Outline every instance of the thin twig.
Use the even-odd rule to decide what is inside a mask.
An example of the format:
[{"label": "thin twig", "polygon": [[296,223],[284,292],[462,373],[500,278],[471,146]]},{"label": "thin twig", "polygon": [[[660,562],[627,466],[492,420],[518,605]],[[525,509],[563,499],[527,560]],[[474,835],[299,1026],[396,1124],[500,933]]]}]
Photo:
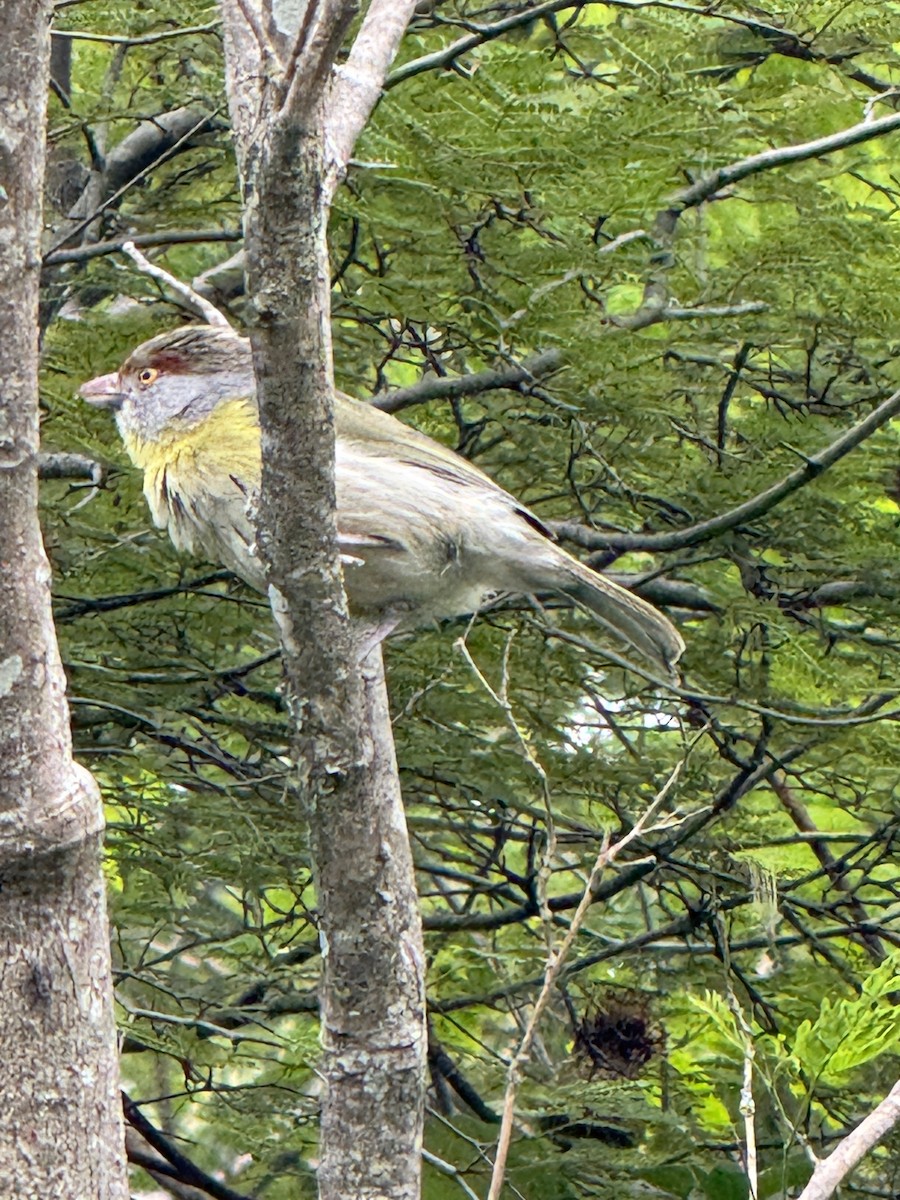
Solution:
[{"label": "thin twig", "polygon": [[423,1148],[422,1153],[423,1160],[445,1175],[454,1179],[470,1200],[479,1200],[478,1196],[465,1180],[460,1170],[456,1167]]},{"label": "thin twig", "polygon": [[[552,954],[552,917],[548,891],[557,845],[557,837],[549,778],[533,747],[531,739],[519,723],[509,697],[509,659],[514,633],[506,638],[502,659],[500,690],[493,688],[475,662],[467,646],[465,637],[458,639],[456,646],[479,682],[502,711],[519,747],[521,755],[539,781],[544,810],[546,837],[541,853],[536,886],[540,916],[543,923],[548,947],[548,954]],[[475,619],[474,615],[467,629],[467,635]]]},{"label": "thin twig", "polygon": [[672,771],[662,788],[630,831],[612,845],[605,841],[596,859],[580,901],[564,938],[558,949],[548,956],[542,987],[533,1008],[520,1044],[509,1064],[501,1125],[489,1192],[487,1200],[498,1200],[503,1184],[513,1125],[516,1093],[522,1070],[529,1056],[540,1019],[549,1001],[552,990],[559,977],[569,952],[594,900],[595,892],[603,872],[626,846],[644,833],[651,819],[662,805],[678,778],[686,760],[686,755]]},{"label": "thin twig", "polygon": [[126,241],[143,248],[181,244],[190,244],[208,242],[233,242],[241,240],[243,233],[239,230],[208,229],[210,230],[190,230],[162,231],[158,233],[134,235],[130,238],[122,238],[93,243],[67,250],[60,250],[49,253],[43,258],[43,266],[52,266],[85,261],[95,258],[121,252]]},{"label": "thin twig", "polygon": [[766,514],[789,496],[823,473],[900,413],[900,389],[860,421],[815,455],[805,460],[804,465],[767,489],[732,509],[683,529],[660,534],[607,534],[573,523],[564,523],[553,526],[558,535],[590,550],[609,549],[621,552],[633,550],[666,551],[694,546]]},{"label": "thin twig", "polygon": [[195,1030],[206,1036],[220,1036],[238,1043],[248,1042],[279,1049],[282,1043],[269,1039],[254,1037],[247,1037],[238,1031],[234,1031],[198,1017],[187,1017],[155,1010],[131,1007],[118,998],[119,1004],[131,1018],[146,1019],[157,1024],[166,1024]]},{"label": "thin twig", "polygon": [[896,721],[900,716],[900,708],[884,710],[884,706],[898,698],[900,692],[893,690],[873,694],[859,705],[852,708],[815,709],[798,703],[792,703],[780,709],[744,700],[737,694],[729,696],[701,692],[686,686],[678,686],[654,675],[605,647],[601,648],[587,639],[558,627],[543,624],[536,626],[544,636],[554,638],[584,650],[593,657],[602,658],[635,674],[681,700],[694,705],[732,707],[791,725],[819,728],[846,728],[886,720]]},{"label": "thin twig", "polygon": [[46,253],[48,257],[65,247],[67,243],[91,226],[97,218],[158,167],[181,151],[190,141],[195,136],[217,116],[220,109],[214,112],[205,114],[188,131],[144,168],[135,174],[110,196],[96,206],[94,210],[71,229]]},{"label": "thin twig", "polygon": [[749,1200],[758,1200],[759,1190],[757,1144],[755,1122],[756,1108],[753,1092],[755,1045],[752,1029],[748,1023],[729,980],[727,989],[729,1005],[739,1034],[743,1060],[743,1077],[740,1095],[739,1111],[743,1119],[745,1140],[744,1146],[745,1168],[748,1184]]},{"label": "thin twig", "polygon": [[101,43],[130,46],[148,45],[180,37],[213,32],[218,31],[219,21],[203,25],[181,28],[132,37],[100,34],[84,31],[53,29],[52,36],[70,40],[81,40]]},{"label": "thin twig", "polygon": [[59,593],[55,594],[55,600],[68,602],[69,607],[54,612],[54,620],[57,624],[87,615],[156,602],[173,596],[199,593],[210,595],[203,590],[214,584],[232,580],[232,574],[226,570],[219,570],[182,585],[137,592],[92,598],[75,597]]}]

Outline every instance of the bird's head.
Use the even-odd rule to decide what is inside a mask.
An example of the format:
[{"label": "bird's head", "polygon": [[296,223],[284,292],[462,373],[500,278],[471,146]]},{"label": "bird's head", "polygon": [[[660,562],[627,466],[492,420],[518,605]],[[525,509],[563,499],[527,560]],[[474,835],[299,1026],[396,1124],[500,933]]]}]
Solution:
[{"label": "bird's head", "polygon": [[126,442],[154,442],[179,430],[187,431],[200,424],[224,401],[240,397],[246,399],[255,396],[255,384],[249,342],[229,329],[200,326],[189,326],[159,335],[137,347],[117,372],[97,377],[81,386],[80,395],[91,404],[106,407],[115,413],[119,429]]}]

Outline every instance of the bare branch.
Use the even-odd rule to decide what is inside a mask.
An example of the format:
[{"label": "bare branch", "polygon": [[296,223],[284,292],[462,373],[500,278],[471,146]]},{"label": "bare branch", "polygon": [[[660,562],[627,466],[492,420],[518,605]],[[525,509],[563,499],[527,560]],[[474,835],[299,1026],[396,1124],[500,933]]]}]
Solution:
[{"label": "bare branch", "polygon": [[[197,114],[196,110],[184,108],[144,122],[110,154],[104,168],[105,183],[113,188],[118,178],[124,178],[122,184],[70,229],[48,252],[48,257],[59,250],[88,228],[101,214],[120,200],[123,195],[149,174],[151,170],[190,145],[192,139],[204,128],[212,126],[217,113]],[[147,164],[139,169],[134,169],[141,160]]]},{"label": "bare branch", "polygon": [[[635,330],[666,320],[691,319],[704,313],[698,309],[686,309],[670,306],[667,276],[673,261],[672,247],[679,219],[684,212],[707,201],[723,198],[723,190],[752,175],[810,159],[818,158],[900,128],[900,114],[895,113],[878,120],[867,118],[852,127],[810,142],[765,151],[722,167],[676,193],[665,207],[657,212],[652,233],[658,248],[652,261],[641,304],[633,313],[606,318],[609,323],[619,328]],[[706,316],[736,315],[764,310],[766,306],[759,301],[748,304],[705,309]],[[598,299],[585,289],[590,299]]]},{"label": "bare branch", "polygon": [[730,510],[681,530],[658,534],[608,534],[574,523],[564,523],[555,527],[559,536],[590,550],[602,549],[623,552],[632,550],[667,551],[694,546],[766,514],[789,496],[816,478],[863,442],[900,412],[900,391],[897,391],[859,422],[799,468],[761,493]]},{"label": "bare branch", "polygon": [[780,602],[786,610],[791,611],[837,606],[843,606],[857,599],[881,598],[895,600],[900,596],[900,587],[893,581],[882,578],[859,580],[831,580],[812,587],[798,594],[782,598]]},{"label": "bare branch", "polygon": [[387,90],[417,75],[427,71],[451,66],[462,55],[508,32],[522,27],[544,16],[567,9],[581,9],[587,0],[548,0],[548,2],[523,9],[488,26],[474,26],[473,32],[440,50],[413,60],[398,68],[387,77],[384,87]]},{"label": "bare branch", "polygon": [[199,294],[223,304],[244,294],[245,286],[245,254],[242,247],[227,259],[202,272],[192,280],[192,285]]},{"label": "bare branch", "polygon": [[601,651],[599,647],[586,638],[557,627],[535,622],[536,626],[545,637],[561,640],[567,644],[579,647],[594,657],[601,654],[609,662],[625,669],[691,705],[732,707],[789,725],[807,727],[815,729],[844,728],[898,719],[900,712],[898,708],[885,710],[885,705],[894,701],[900,694],[896,689],[872,694],[856,707],[821,708],[789,702],[779,709],[745,700],[738,694],[724,695],[708,694],[687,686],[679,687],[644,670],[639,666],[605,648]]},{"label": "bare branch", "polygon": [[38,468],[39,478],[43,480],[78,479],[87,480],[98,486],[103,481],[105,470],[102,464],[81,454],[65,452],[41,452],[38,457]]},{"label": "bare branch", "polygon": [[782,26],[766,23],[756,17],[748,17],[723,11],[717,5],[703,8],[672,0],[607,0],[609,6],[622,8],[651,7],[684,13],[740,26],[769,43],[766,49],[766,56],[775,55],[838,67],[849,78],[880,93],[890,91],[890,85],[867,72],[856,68],[843,70],[844,64],[855,55],[856,47],[851,54],[846,51],[829,53],[815,50],[810,34],[798,34]]},{"label": "bare branch", "polygon": [[675,194],[672,201],[676,214],[714,198],[723,189],[755,174],[787,165],[825,156],[900,129],[900,112],[874,120],[864,121],[848,128],[812,141],[765,151],[722,167]]},{"label": "bare branch", "polygon": [[232,242],[241,240],[243,235],[240,230],[208,229],[210,230],[183,230],[163,231],[158,233],[133,235],[132,237],[93,243],[68,250],[60,250],[49,253],[43,259],[43,266],[53,266],[85,261],[123,251],[126,240],[140,248],[210,242]]},{"label": "bare branch", "polygon": [[189,286],[164,269],[151,263],[135,246],[131,240],[122,245],[122,251],[132,259],[143,273],[147,274],[169,287],[181,297],[192,311],[208,324],[215,327],[231,329],[230,321],[210,301],[201,296]]},{"label": "bare branch", "polygon": [[[863,929],[871,922],[871,917],[848,878],[845,866],[837,861],[826,843],[820,836],[820,831],[813,821],[807,809],[783,773],[779,772],[770,779],[769,785],[800,832],[810,835],[809,846],[833,888],[846,894],[849,911]],[[853,937],[872,955],[875,962],[883,962],[886,956],[881,940],[877,934],[865,931]]]},{"label": "bare branch", "polygon": [[450,400],[491,390],[506,388],[518,388],[533,382],[538,378],[558,370],[563,363],[559,351],[551,350],[542,353],[524,361],[521,365],[487,369],[483,371],[452,378],[430,376],[411,386],[377,394],[371,401],[374,407],[390,413],[396,413],[410,407],[433,400]]},{"label": "bare branch", "polygon": [[606,571],[607,577],[627,588],[633,590],[636,594],[657,606],[680,608],[698,612],[717,613],[721,611],[706,591],[702,588],[684,581],[665,578],[653,575],[643,577]]},{"label": "bare branch", "polygon": [[[678,12],[741,26],[767,42],[766,53],[837,67],[847,77],[879,93],[890,92],[890,84],[859,68],[844,69],[844,65],[852,56],[846,52],[829,53],[817,51],[807,38],[781,26],[721,11],[718,5],[704,8],[671,0],[607,0],[608,6],[627,10],[653,8]],[[426,71],[451,67],[460,56],[544,14],[583,7],[579,0],[567,0],[563,3],[544,4],[532,7],[525,6],[519,11],[493,24],[479,26],[466,21],[446,22],[468,28],[471,32],[448,47],[405,64],[389,77],[388,86],[393,86]]]},{"label": "bare branch", "polygon": [[179,586],[167,587],[140,592],[91,598],[74,597],[57,593],[55,599],[59,601],[69,601],[69,607],[57,610],[53,615],[57,624],[93,613],[110,611],[158,601],[172,596],[204,591],[206,587],[234,578],[229,571],[219,570]]},{"label": "bare branch", "polygon": [[717,305],[690,307],[685,308],[660,304],[656,297],[652,297],[631,314],[619,315],[606,315],[605,322],[617,329],[633,331],[666,321],[684,321],[739,316],[768,310],[769,306],[765,301],[749,301],[726,305]]},{"label": "bare branch", "polygon": [[196,106],[184,106],[143,120],[106,155],[104,166],[104,182],[109,189],[114,191],[143,177],[148,169],[173,156],[174,152],[189,149],[195,136],[204,131],[223,131],[226,127],[225,122],[216,120],[220,110],[208,112]]},{"label": "bare branch", "polygon": [[173,1142],[152,1124],[141,1111],[140,1107],[123,1091],[122,1104],[126,1120],[175,1170],[179,1180],[197,1187],[216,1200],[252,1200],[252,1198],[229,1187],[219,1180],[203,1171],[176,1147]]},{"label": "bare branch", "polygon": [[829,1200],[847,1175],[876,1144],[883,1137],[889,1132],[900,1119],[900,1081],[898,1081],[880,1104],[844,1139],[828,1157],[818,1163],[809,1182],[800,1195],[799,1200]]},{"label": "bare branch", "polygon": [[81,40],[101,43],[132,46],[152,44],[181,37],[216,32],[220,22],[216,21],[204,25],[167,30],[134,37],[100,34],[84,31],[52,29],[52,37],[70,40]]},{"label": "bare branch", "polygon": [[325,129],[326,169],[326,184],[332,196],[345,172],[355,144],[370,115],[382,94],[386,73],[395,56],[416,4],[416,0],[372,0],[345,65],[337,67],[328,102]]},{"label": "bare branch", "polygon": [[[603,254],[608,254],[613,252],[635,240],[644,239],[651,237],[643,228],[637,228],[618,235],[598,248],[598,253]],[[576,273],[572,272],[572,278]]]},{"label": "bare branch", "polygon": [[423,1148],[422,1153],[423,1159],[443,1174],[454,1179],[469,1200],[479,1200],[477,1195],[465,1180],[463,1174],[457,1167]]},{"label": "bare branch", "polygon": [[311,112],[320,104],[331,75],[336,54],[357,8],[356,0],[308,0],[289,61],[284,81],[286,90],[282,113],[289,114],[295,119]]}]

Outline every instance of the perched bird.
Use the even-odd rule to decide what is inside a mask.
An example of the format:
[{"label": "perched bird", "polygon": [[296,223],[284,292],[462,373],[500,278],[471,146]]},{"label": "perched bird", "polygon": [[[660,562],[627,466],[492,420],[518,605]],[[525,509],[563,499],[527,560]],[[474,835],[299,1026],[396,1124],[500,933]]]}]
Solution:
[{"label": "perched bird", "polygon": [[[589,569],[556,545],[542,522],[466,459],[389,415],[338,393],[335,397],[337,529],[351,614],[384,633],[475,612],[500,595],[563,594],[592,611],[600,622],[662,672],[668,674],[683,650],[682,638],[670,622],[646,602]],[[190,326],[159,335],[136,348],[118,372],[93,379],[79,389],[86,401],[113,409],[128,454],[144,475],[144,491],[156,526],[167,530],[175,546],[224,564],[256,589],[265,590],[264,565],[256,553],[253,513],[261,475],[260,430],[249,341],[227,329]]]}]

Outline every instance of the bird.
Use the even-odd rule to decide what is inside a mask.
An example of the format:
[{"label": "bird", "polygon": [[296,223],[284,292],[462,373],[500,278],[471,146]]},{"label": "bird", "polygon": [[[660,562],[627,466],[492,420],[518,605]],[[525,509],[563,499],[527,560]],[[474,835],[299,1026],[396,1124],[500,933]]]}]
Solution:
[{"label": "bird", "polygon": [[[655,608],[616,583],[591,570],[558,545],[542,521],[472,463],[435,440],[373,406],[335,392],[335,464],[337,537],[351,617],[381,637],[478,612],[499,597],[561,595],[589,610],[603,627],[636,651],[656,671],[671,679],[685,645],[675,626]],[[144,492],[155,526],[166,530],[175,547],[225,566],[256,590],[266,592],[265,566],[256,548],[254,516],[261,478],[260,424],[250,342],[229,327],[189,325],[156,336],[136,347],[117,371],[88,381],[78,390],[86,402],[112,410],[128,456],[143,473]]]}]

